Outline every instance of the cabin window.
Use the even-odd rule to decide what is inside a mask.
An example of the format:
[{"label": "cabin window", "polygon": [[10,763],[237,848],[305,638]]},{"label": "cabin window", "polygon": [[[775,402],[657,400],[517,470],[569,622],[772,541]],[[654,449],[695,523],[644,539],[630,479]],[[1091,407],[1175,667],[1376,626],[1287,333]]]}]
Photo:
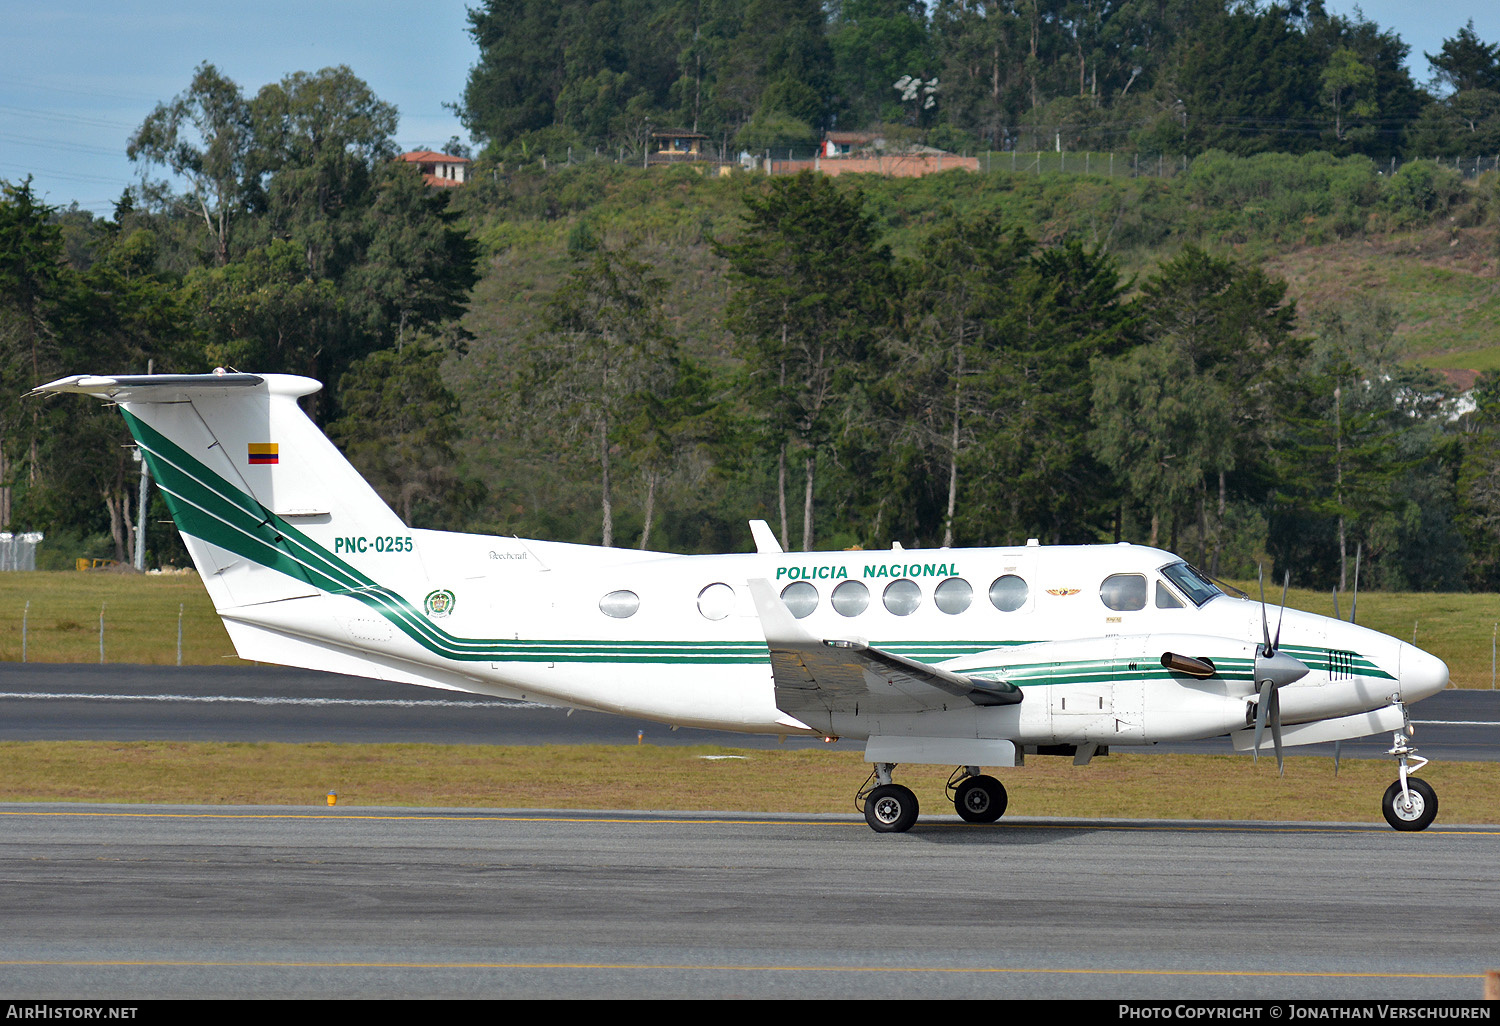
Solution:
[{"label": "cabin window", "polygon": [[897,616],[906,616],[915,611],[920,605],[922,597],[920,587],[912,580],[903,578],[892,582],[883,592],[883,602],[887,610]]},{"label": "cabin window", "polygon": [[810,615],[817,607],[819,600],[819,593],[813,585],[802,580],[788,585],[781,593],[781,600],[795,618],[800,619]]},{"label": "cabin window", "polygon": [[942,612],[952,615],[964,612],[971,605],[973,589],[965,579],[955,577],[944,580],[936,588],[934,594],[934,602]]},{"label": "cabin window", "polygon": [[1029,595],[1028,584],[1021,578],[1014,575],[1006,575],[994,580],[988,591],[990,602],[1000,611],[1009,612],[1019,610],[1026,602]]},{"label": "cabin window", "polygon": [[865,611],[869,603],[869,591],[863,583],[853,580],[847,580],[836,587],[831,596],[831,602],[835,610],[842,615],[848,617],[857,616]]},{"label": "cabin window", "polygon": [[629,590],[617,590],[607,594],[600,600],[599,605],[600,610],[607,615],[616,618],[628,618],[638,611],[640,603],[639,595]]},{"label": "cabin window", "polygon": [[1130,611],[1143,609],[1146,603],[1147,587],[1146,577],[1138,574],[1115,574],[1105,579],[1100,588],[1100,597],[1108,609],[1119,611]]},{"label": "cabin window", "polygon": [[1155,585],[1155,606],[1162,609],[1173,608],[1183,608],[1183,603],[1159,580]]},{"label": "cabin window", "polygon": [[714,583],[704,588],[698,595],[698,607],[701,614],[707,619],[716,621],[725,618],[732,612],[735,600],[734,590],[728,585],[723,583]]}]

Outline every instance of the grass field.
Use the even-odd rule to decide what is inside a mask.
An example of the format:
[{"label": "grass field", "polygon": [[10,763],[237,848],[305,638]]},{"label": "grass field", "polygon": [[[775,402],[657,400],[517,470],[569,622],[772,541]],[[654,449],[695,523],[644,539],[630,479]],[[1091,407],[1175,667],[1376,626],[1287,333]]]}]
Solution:
[{"label": "grass field", "polygon": [[[706,811],[852,813],[854,793],[870,771],[859,750],[740,750],[712,747],[603,746],[531,746],[17,742],[0,744],[0,801],[325,805],[328,791],[336,792],[340,806],[388,806],[701,810]],[[1396,774],[1391,760],[1347,760],[1335,778],[1328,758],[1288,757],[1285,776],[1278,776],[1273,757],[1125,754],[1095,759],[1088,767],[1074,767],[1068,759],[1032,757],[1025,766],[1001,773],[1010,794],[1009,815],[1036,816],[1379,822],[1379,798]],[[1420,774],[1439,792],[1441,823],[1500,823],[1500,763],[1432,763]],[[937,767],[908,767],[899,775],[929,815],[954,812],[943,792],[946,771]]]},{"label": "grass field", "polygon": [[[0,574],[0,661],[21,661],[23,615],[26,620],[26,659],[37,662],[99,663],[99,621],[102,606],[105,621],[104,662],[171,666],[176,662],[179,607],[183,625],[183,664],[188,665],[223,665],[237,661],[232,645],[196,574],[164,576],[117,573],[38,572]],[[1366,592],[1359,599],[1359,623],[1419,645],[1447,661],[1455,687],[1490,688],[1492,644],[1500,617],[1500,596],[1490,594]],[[1293,588],[1287,605],[1323,614],[1332,614],[1332,596]],[[1273,621],[1280,592],[1269,588]],[[1255,582],[1239,582],[1239,586],[1254,595]]]}]

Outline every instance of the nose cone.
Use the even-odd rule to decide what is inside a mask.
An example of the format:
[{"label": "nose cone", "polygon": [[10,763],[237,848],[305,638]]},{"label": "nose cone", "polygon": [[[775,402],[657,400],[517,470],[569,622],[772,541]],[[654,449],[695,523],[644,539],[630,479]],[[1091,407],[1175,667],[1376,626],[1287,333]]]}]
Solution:
[{"label": "nose cone", "polygon": [[1403,645],[1400,667],[1400,677],[1402,700],[1409,703],[1434,695],[1445,688],[1449,681],[1449,669],[1442,660],[1413,646]]}]

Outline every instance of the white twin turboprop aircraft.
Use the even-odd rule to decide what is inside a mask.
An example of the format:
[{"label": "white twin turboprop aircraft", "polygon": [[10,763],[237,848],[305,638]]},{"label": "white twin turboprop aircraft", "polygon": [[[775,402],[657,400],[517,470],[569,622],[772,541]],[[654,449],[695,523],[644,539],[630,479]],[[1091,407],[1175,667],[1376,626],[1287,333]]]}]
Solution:
[{"label": "white twin turboprop aircraft", "polygon": [[1446,687],[1447,665],[1415,647],[1351,623],[1283,608],[1273,636],[1263,603],[1230,596],[1183,560],[1161,549],[1121,545],[784,553],[763,521],[752,522],[757,553],[691,556],[412,529],[403,524],[296,404],[321,385],[306,377],[219,372],[207,375],[73,376],[38,387],[36,393],[80,393],[118,403],[242,658],[726,730],[862,739],[875,772],[856,800],[877,832],[907,831],[919,815],[916,797],[890,777],[898,762],[957,765],[948,786],[963,820],[992,823],[1006,809],[1006,789],[980,767],[1017,767],[1026,754],[1063,754],[1082,764],[1109,747],[1228,736],[1237,750],[1275,750],[1390,731],[1401,774],[1382,798],[1385,818],[1398,830],[1423,830],[1438,811],[1432,787],[1407,772],[1426,764],[1410,746],[1406,706]]}]

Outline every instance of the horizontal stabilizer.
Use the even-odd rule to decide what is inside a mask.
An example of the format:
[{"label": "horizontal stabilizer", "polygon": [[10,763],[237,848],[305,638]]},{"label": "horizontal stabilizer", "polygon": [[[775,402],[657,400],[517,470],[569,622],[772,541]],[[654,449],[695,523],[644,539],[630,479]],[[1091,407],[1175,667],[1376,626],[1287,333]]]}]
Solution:
[{"label": "horizontal stabilizer", "polygon": [[[224,372],[209,374],[118,375],[75,375],[37,386],[30,394],[83,394],[118,402],[154,403],[191,401],[196,398],[225,397],[244,389],[264,385],[267,379],[255,374]],[[296,394],[308,394],[322,386],[313,379],[282,376],[312,386]]]}]

